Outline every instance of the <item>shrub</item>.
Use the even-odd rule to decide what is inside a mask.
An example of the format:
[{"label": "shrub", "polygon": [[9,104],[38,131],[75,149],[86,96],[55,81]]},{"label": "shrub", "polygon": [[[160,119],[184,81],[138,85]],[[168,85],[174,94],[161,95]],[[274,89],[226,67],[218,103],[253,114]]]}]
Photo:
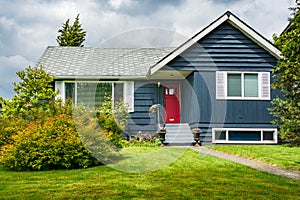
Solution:
[{"label": "shrub", "polygon": [[113,134],[103,129],[99,126],[98,119],[96,116],[92,116],[90,112],[86,112],[79,115],[78,114],[78,113],[74,115],[77,130],[86,149],[87,149],[91,152],[93,156],[103,163],[108,164],[108,163],[112,163],[119,159],[120,156],[117,148],[111,139],[111,138],[107,136]]},{"label": "shrub", "polygon": [[103,130],[103,132],[110,141],[117,147],[121,148],[124,139],[123,135],[125,127],[127,123],[128,113],[128,106],[125,105],[123,101],[116,102],[114,106],[112,105],[112,101],[110,97],[105,97],[105,100],[102,105],[97,112],[98,121],[100,126]]},{"label": "shrub", "polygon": [[47,110],[43,110],[38,108],[35,108],[31,109],[30,115],[24,116],[20,115],[8,116],[4,115],[0,115],[0,149],[2,145],[12,143],[12,141],[11,136],[19,131],[20,131],[24,130],[29,123],[38,119],[41,120],[46,120],[48,116],[49,117],[53,117],[60,114],[66,114],[70,116],[71,116],[72,112],[72,102],[68,101],[64,104],[62,104],[61,100],[52,100],[48,102],[48,108]]},{"label": "shrub", "polygon": [[19,130],[18,133],[12,136],[13,143],[2,146],[2,153],[0,161],[6,167],[15,170],[39,170],[60,169],[83,168],[97,164],[97,160],[93,157],[89,151],[85,149],[78,134],[75,129],[75,125],[73,120],[69,115],[61,114],[54,117],[48,117],[45,119],[29,122],[24,130]]},{"label": "shrub", "polygon": [[25,129],[27,122],[26,120],[19,116],[15,116],[14,118],[5,118],[2,116],[0,116],[0,147],[6,144],[11,144],[12,142],[12,135],[17,133],[17,132],[22,130]]}]

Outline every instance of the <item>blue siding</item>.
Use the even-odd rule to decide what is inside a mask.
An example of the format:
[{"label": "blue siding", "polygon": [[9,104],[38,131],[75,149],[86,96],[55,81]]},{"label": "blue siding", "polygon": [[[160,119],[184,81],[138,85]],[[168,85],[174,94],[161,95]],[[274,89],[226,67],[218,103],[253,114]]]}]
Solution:
[{"label": "blue siding", "polygon": [[[226,22],[225,22],[204,38],[177,57],[161,70],[171,69],[178,70],[189,70],[194,71],[183,81],[173,81],[181,84],[181,122],[186,123],[190,123],[191,127],[196,126],[200,127],[204,133],[200,141],[211,142],[211,129],[223,127],[226,128],[271,128],[275,127],[269,122],[274,118],[269,114],[268,109],[271,105],[270,101],[250,100],[216,100],[216,71],[220,70],[227,71],[271,71],[276,64],[276,59],[266,51],[248,38],[241,32]],[[149,113],[149,108],[154,104],[159,104],[163,105],[163,87],[157,88],[156,81],[149,82],[145,81],[137,81],[135,84],[135,112],[130,114],[129,124],[127,130],[130,134],[137,134],[139,131],[153,133],[156,131],[156,116]],[[271,90],[271,99],[278,95],[280,92]],[[159,80],[163,85],[165,81]]]},{"label": "blue siding", "polygon": [[[162,69],[185,70],[190,70],[195,71],[187,79],[189,87],[185,85],[186,89],[182,90],[183,95],[181,112],[183,121],[189,122],[192,127],[197,125],[207,134],[203,134],[201,140],[207,142],[211,142],[211,128],[217,127],[236,128],[274,128],[270,121],[274,118],[269,114],[268,109],[271,105],[270,101],[248,100],[216,100],[216,71],[220,70],[227,71],[271,71],[276,64],[276,59],[266,51],[248,38],[238,30],[226,22],[220,26],[204,38],[181,54],[168,64],[168,68],[166,67]],[[278,95],[280,92],[272,90],[271,95],[271,99]]]},{"label": "blue siding", "polygon": [[[215,97],[216,89],[215,72],[194,72],[193,79],[193,86],[195,94],[196,94],[199,108],[199,118],[195,118],[188,120],[192,123],[198,122],[205,123],[219,124],[223,123],[230,124],[269,124],[273,117],[269,113],[267,109],[271,106],[271,102],[263,100],[216,100],[216,95]],[[188,113],[192,111],[196,105],[194,103],[193,107],[186,111]],[[272,97],[273,99],[277,92],[272,92]]]},{"label": "blue siding", "polygon": [[134,100],[134,112],[129,115],[128,125],[126,129],[127,133],[133,135],[139,133],[155,133],[156,131],[156,115],[152,114],[149,112],[149,108],[154,104],[160,103],[160,88],[157,88],[156,82],[150,82],[136,81],[135,83]]},{"label": "blue siding", "polygon": [[203,38],[169,63],[168,66],[178,70],[213,70],[218,67],[222,70],[238,70],[242,69],[247,71],[258,70],[262,71],[269,70],[276,64],[276,59],[266,51],[244,35],[243,33],[228,23],[225,22],[205,37]]}]

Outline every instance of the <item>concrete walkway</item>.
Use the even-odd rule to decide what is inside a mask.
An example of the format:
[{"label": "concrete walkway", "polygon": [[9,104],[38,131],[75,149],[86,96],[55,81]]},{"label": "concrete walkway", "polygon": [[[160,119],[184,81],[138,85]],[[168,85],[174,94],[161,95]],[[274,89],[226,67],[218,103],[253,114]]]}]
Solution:
[{"label": "concrete walkway", "polygon": [[200,152],[200,153],[209,155],[213,156],[227,160],[244,165],[248,166],[255,169],[275,175],[284,177],[299,181],[300,181],[300,172],[296,171],[288,170],[276,167],[269,164],[261,163],[263,162],[256,161],[238,156],[231,155],[203,147],[189,147],[193,150]]}]

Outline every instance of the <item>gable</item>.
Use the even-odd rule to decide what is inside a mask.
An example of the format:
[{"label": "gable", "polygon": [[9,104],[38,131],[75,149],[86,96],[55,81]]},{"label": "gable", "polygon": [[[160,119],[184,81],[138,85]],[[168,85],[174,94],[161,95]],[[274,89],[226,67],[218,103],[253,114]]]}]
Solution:
[{"label": "gable", "polygon": [[[199,45],[202,41],[202,40],[207,39],[209,35],[215,35],[211,33],[216,33],[220,30],[227,35],[234,36],[234,31],[237,31],[243,35],[248,39],[252,41],[255,45],[255,47],[248,46],[249,48],[254,50],[262,49],[269,53],[275,60],[281,58],[281,53],[276,47],[257,32],[230,12],[228,11],[220,17],[205,28],[192,37],[161,60],[153,66],[151,68],[151,74],[155,74],[159,70],[166,66],[166,65],[174,63],[174,59],[175,59],[179,56],[184,56],[188,49],[192,49],[194,45],[195,46]],[[213,44],[219,49],[226,48],[226,45],[231,45],[233,48],[233,44],[226,44],[226,42],[220,46],[215,45],[219,45],[217,42],[222,40],[218,40],[218,38],[212,38],[214,43],[207,41],[206,45],[203,41],[203,45],[205,46]],[[229,52],[223,52],[226,53],[234,53],[234,50],[238,52],[238,49],[234,49],[233,51]],[[229,29],[224,28],[222,30],[222,26],[226,25],[227,24]],[[194,58],[197,63],[197,59],[201,60],[198,58]],[[195,55],[199,52],[193,52]],[[239,43],[239,40],[234,41]],[[242,42],[243,45],[247,42]],[[262,47],[257,49],[257,46]],[[214,62],[212,59],[210,62]],[[185,65],[180,67],[186,67]],[[214,48],[212,46],[209,47]],[[199,53],[203,53],[203,51]],[[221,36],[222,34],[218,35]],[[215,34],[217,36],[218,34]],[[234,60],[236,59],[232,58]]]},{"label": "gable", "polygon": [[276,58],[263,48],[249,38],[243,33],[228,22],[224,22],[210,33],[198,41],[166,65],[169,67],[163,67],[162,70],[166,69],[170,67],[177,70],[212,70],[216,68],[222,68],[223,70],[234,69],[240,70],[241,68],[244,70],[265,70],[269,71],[276,63]]}]

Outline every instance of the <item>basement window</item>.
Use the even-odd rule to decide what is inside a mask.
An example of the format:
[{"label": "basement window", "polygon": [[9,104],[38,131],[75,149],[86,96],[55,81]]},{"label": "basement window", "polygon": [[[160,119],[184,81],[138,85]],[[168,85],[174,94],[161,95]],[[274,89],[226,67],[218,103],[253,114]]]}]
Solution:
[{"label": "basement window", "polygon": [[268,129],[240,128],[242,129],[236,128],[213,128],[212,131],[212,143],[229,143],[260,144],[268,144],[277,143],[277,129]]}]

